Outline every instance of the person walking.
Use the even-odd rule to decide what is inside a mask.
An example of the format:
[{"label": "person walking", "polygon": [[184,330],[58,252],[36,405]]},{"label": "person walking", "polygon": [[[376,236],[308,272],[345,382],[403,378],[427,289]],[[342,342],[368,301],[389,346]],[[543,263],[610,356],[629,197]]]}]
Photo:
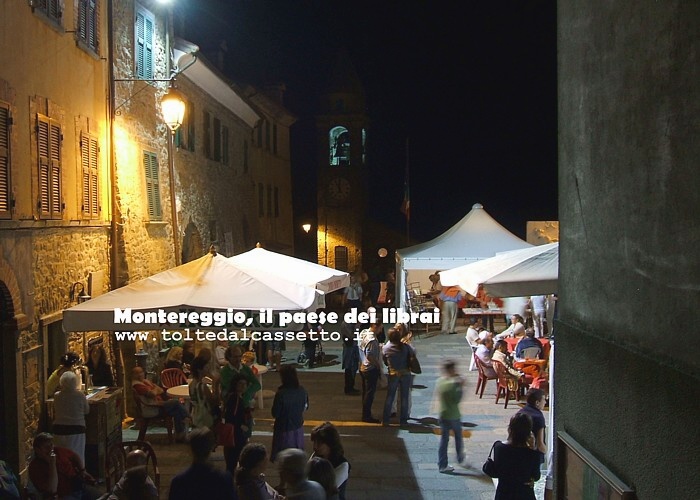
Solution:
[{"label": "person walking", "polygon": [[439,415],[441,431],[441,435],[438,453],[438,465],[440,473],[449,473],[454,471],[454,467],[448,465],[447,450],[450,431],[454,434],[458,462],[462,463],[465,457],[463,447],[461,416],[459,406],[463,394],[464,379],[457,373],[455,361],[448,360],[443,363],[443,376],[438,379],[436,386],[439,405]]}]

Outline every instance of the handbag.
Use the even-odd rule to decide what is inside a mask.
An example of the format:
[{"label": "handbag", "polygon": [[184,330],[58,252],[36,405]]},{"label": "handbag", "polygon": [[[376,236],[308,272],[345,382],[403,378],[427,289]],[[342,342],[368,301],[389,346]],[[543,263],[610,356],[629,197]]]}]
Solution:
[{"label": "handbag", "polygon": [[415,355],[415,354],[413,351],[409,352],[408,361],[409,368],[411,373],[416,374],[420,374],[422,373],[422,369],[419,361]]},{"label": "handbag", "polygon": [[220,421],[215,426],[216,441],[218,445],[226,447],[235,447],[235,432],[233,424]]},{"label": "handbag", "polygon": [[488,476],[492,478],[498,478],[497,466],[495,462],[492,458],[492,455],[496,444],[501,442],[496,440],[492,446],[488,457],[482,467],[482,471]]}]

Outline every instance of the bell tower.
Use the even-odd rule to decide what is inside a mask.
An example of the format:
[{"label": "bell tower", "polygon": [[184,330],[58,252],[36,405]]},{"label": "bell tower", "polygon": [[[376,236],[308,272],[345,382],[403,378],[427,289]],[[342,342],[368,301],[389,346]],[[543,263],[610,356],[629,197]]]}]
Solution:
[{"label": "bell tower", "polygon": [[343,49],[338,55],[327,86],[320,98],[319,111],[316,117],[317,143],[317,177],[318,181],[317,194],[318,208],[317,235],[318,263],[341,270],[350,272],[362,267],[362,226],[367,198],[367,187],[366,146],[368,127],[364,90],[347,52]]}]

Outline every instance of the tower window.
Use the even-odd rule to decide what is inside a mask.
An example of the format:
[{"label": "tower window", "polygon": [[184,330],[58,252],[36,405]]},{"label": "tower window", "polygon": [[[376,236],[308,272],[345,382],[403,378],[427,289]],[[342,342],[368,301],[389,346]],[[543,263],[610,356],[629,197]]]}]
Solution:
[{"label": "tower window", "polygon": [[329,135],[329,146],[330,152],[329,164],[333,166],[350,166],[350,137],[349,132],[345,127],[337,126],[330,130]]}]

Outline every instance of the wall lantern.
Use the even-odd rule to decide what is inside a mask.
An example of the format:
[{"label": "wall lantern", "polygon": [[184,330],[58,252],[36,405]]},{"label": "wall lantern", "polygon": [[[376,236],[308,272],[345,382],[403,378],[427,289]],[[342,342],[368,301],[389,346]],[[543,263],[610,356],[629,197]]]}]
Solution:
[{"label": "wall lantern", "polygon": [[311,224],[310,223],[306,223],[302,225],[302,229],[308,234],[311,228]]},{"label": "wall lantern", "polygon": [[91,299],[91,296],[86,293],[83,284],[79,282],[77,282],[72,285],[69,297],[71,301],[76,300],[79,304],[87,301]]},{"label": "wall lantern", "polygon": [[163,117],[166,124],[173,134],[182,125],[184,118],[186,104],[182,95],[179,91],[172,87],[171,86],[161,100],[161,105]]}]

